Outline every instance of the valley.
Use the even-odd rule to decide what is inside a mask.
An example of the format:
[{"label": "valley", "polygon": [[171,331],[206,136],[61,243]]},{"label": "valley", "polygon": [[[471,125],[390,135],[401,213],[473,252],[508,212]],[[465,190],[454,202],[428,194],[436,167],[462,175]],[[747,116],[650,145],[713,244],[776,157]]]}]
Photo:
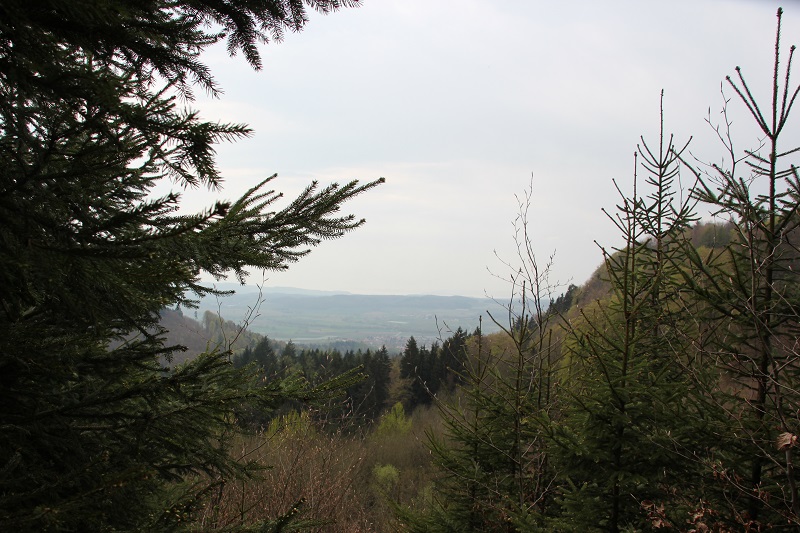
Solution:
[{"label": "valley", "polygon": [[501,304],[491,299],[456,296],[416,295],[366,295],[306,290],[291,288],[262,288],[229,284],[218,287],[225,290],[236,290],[235,294],[222,297],[206,297],[199,303],[198,316],[208,311],[218,314],[224,319],[241,324],[247,321],[249,331],[280,341],[291,340],[297,344],[326,346],[336,342],[355,341],[376,348],[385,345],[392,353],[402,350],[409,337],[414,336],[420,344],[429,344],[445,338],[458,328],[473,332],[481,323],[485,334],[501,329],[491,320],[489,313],[500,321],[507,313]]}]

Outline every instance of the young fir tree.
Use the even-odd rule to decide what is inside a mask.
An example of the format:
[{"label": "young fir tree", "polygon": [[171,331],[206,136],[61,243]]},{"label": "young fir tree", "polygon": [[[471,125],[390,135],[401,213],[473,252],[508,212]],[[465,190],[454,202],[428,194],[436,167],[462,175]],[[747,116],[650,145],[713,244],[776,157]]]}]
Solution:
[{"label": "young fir tree", "polygon": [[691,201],[680,201],[675,184],[680,169],[677,150],[663,134],[663,117],[658,151],[652,151],[643,140],[640,151],[651,194],[638,196],[636,171],[632,198],[623,196],[616,215],[610,217],[624,238],[624,245],[612,251],[603,250],[606,276],[611,288],[610,297],[581,309],[581,319],[569,323],[564,355],[569,377],[564,389],[569,393],[560,423],[554,429],[556,470],[562,475],[561,512],[549,525],[564,531],[616,531],[681,526],[686,513],[674,489],[685,491],[692,485],[697,462],[684,459],[688,442],[698,442],[696,411],[684,401],[690,387],[674,354],[680,352],[683,328],[673,280],[681,263],[679,242],[692,219]]},{"label": "young fir tree", "polygon": [[701,307],[694,318],[707,326],[695,343],[699,356],[725,376],[718,387],[706,393],[725,413],[727,445],[716,452],[711,465],[726,491],[716,510],[741,527],[771,527],[783,523],[800,524],[800,501],[793,463],[800,408],[800,360],[796,342],[800,315],[800,289],[798,283],[798,209],[800,205],[800,177],[797,172],[799,147],[787,147],[785,138],[790,130],[789,117],[800,87],[789,82],[795,46],[791,46],[785,68],[781,71],[781,12],[779,8],[769,104],[765,107],[758,102],[738,66],[735,77],[726,80],[763,136],[759,147],[741,152],[734,145],[727,105],[723,110],[724,123],[715,130],[727,153],[727,164],[709,166],[695,171],[699,181],[695,196],[734,228],[734,237],[722,252],[706,255],[690,254],[691,268],[686,270],[683,281]]},{"label": "young fir tree", "polygon": [[378,183],[311,186],[284,207],[276,206],[281,194],[269,190],[271,177],[234,202],[220,202],[200,214],[179,214],[179,193],[153,194],[154,186],[170,179],[180,185],[218,188],[223,182],[214,161],[214,143],[250,135],[246,126],[205,122],[183,104],[195,85],[216,93],[215,82],[199,55],[206,46],[226,38],[230,54],[241,52],[253,67],[261,66],[256,44],[279,39],[285,30],[300,30],[306,22],[305,4],[327,12],[356,1],[256,0],[242,3],[131,1],[25,3],[11,0],[0,4],[0,291],[0,530],[153,531],[181,528],[211,489],[250,472],[249,466],[233,459],[227,448],[234,427],[233,409],[248,401],[272,404],[285,394],[309,396],[300,381],[262,383],[249,369],[234,369],[224,346],[174,370],[159,364],[178,348],[164,345],[157,318],[163,307],[190,303],[189,295],[213,292],[199,282],[201,272],[244,278],[247,268],[284,269],[322,240],[336,238],[358,227],[363,221],[337,213],[342,203]]}]

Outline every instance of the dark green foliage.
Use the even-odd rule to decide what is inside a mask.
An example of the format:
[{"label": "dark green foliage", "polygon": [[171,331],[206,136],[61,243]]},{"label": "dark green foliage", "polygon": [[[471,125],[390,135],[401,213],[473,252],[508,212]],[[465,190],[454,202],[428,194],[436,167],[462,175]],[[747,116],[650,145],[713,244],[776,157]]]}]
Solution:
[{"label": "dark green foliage", "polygon": [[426,390],[426,385],[421,373],[423,372],[423,355],[413,336],[408,339],[400,361],[400,378],[410,380],[410,389],[407,410],[411,411],[413,407],[419,404],[429,403],[430,395]]},{"label": "dark green foliage", "polygon": [[235,367],[242,367],[253,363],[258,369],[262,376],[269,377],[277,375],[279,368],[279,362],[272,344],[269,338],[264,337],[252,348],[248,347],[237,357],[232,360]]},{"label": "dark green foliage", "polygon": [[[325,420],[330,429],[338,430],[345,429],[351,430],[353,423],[372,422],[382,415],[388,406],[391,362],[385,346],[376,352],[348,351],[343,355],[338,350],[300,349],[292,342],[285,344],[279,359],[276,355],[272,341],[264,338],[253,348],[248,348],[232,360],[235,367],[250,365],[256,368],[262,380],[268,381],[289,376],[296,376],[313,385],[322,384],[334,378],[345,376],[356,377],[344,385],[342,397],[337,397],[319,413]],[[287,401],[277,410],[260,411],[246,410],[240,412],[240,423],[248,427],[262,428],[275,416],[289,410],[302,408],[296,401]]]},{"label": "dark green foliage", "polygon": [[569,393],[573,398],[564,412],[564,418],[554,430],[556,468],[567,481],[561,490],[560,515],[554,522],[558,527],[578,531],[603,531],[642,530],[652,525],[644,502],[657,502],[667,507],[670,518],[679,524],[682,499],[690,500],[692,485],[698,482],[699,464],[687,459],[693,453],[683,448],[689,442],[696,446],[703,442],[702,420],[685,400],[690,387],[675,356],[686,345],[683,336],[686,318],[675,304],[676,294],[671,280],[676,277],[682,249],[677,243],[692,220],[692,202],[678,202],[675,184],[680,171],[680,152],[663,133],[663,115],[659,149],[653,152],[643,140],[640,148],[649,194],[640,196],[635,177],[632,197],[623,197],[616,214],[611,217],[625,240],[625,246],[612,252],[604,250],[605,272],[611,287],[611,296],[592,309],[582,310],[582,323],[569,327],[565,355],[569,363]]},{"label": "dark green foliage", "polygon": [[471,339],[473,348],[469,356],[464,354],[464,366],[459,378],[462,384],[455,399],[445,402],[437,402],[445,427],[444,436],[428,435],[434,462],[442,472],[435,482],[432,505],[422,512],[412,512],[408,509],[400,509],[401,519],[409,531],[454,532],[527,531],[542,527],[541,509],[547,505],[547,480],[550,475],[544,451],[543,430],[547,413],[538,402],[543,396],[538,395],[539,372],[545,369],[538,364],[540,356],[546,355],[530,337],[531,330],[524,329],[513,334],[526,338],[515,350],[492,352],[480,334]]},{"label": "dark green foliage", "polygon": [[[736,442],[717,455],[715,467],[724,473],[726,500],[722,505],[743,517],[740,521],[764,527],[787,521],[797,526],[800,521],[800,501],[793,465],[793,436],[798,433],[796,416],[800,407],[800,362],[796,345],[800,312],[800,294],[797,281],[797,211],[800,206],[800,179],[797,168],[797,145],[786,146],[785,134],[800,86],[789,81],[795,47],[791,46],[785,68],[781,68],[781,10],[779,10],[770,98],[766,107],[755,98],[739,67],[734,78],[728,77],[726,85],[744,105],[764,138],[758,149],[737,151],[732,142],[727,107],[722,110],[724,123],[716,127],[727,156],[724,164],[694,171],[699,182],[694,195],[727,221],[732,237],[722,249],[705,256],[690,252],[690,268],[685,270],[682,281],[699,303],[697,318],[707,325],[697,354],[724,374],[727,382],[709,398],[716,404],[735,413],[725,421]],[[789,444],[779,444],[780,437],[788,439]]]},{"label": "dark green foliage", "polygon": [[[181,102],[195,83],[213,91],[213,78],[198,58],[201,51],[226,33],[231,54],[241,50],[252,65],[260,64],[255,45],[305,23],[304,2],[251,1],[234,5],[202,2],[50,2],[31,4],[9,1],[0,5],[0,341],[0,530],[174,530],[199,507],[212,480],[249,475],[249,467],[233,460],[226,449],[234,427],[233,408],[247,402],[270,408],[286,397],[326,400],[336,384],[326,384],[313,391],[297,378],[263,384],[251,371],[232,367],[226,344],[172,370],[159,364],[181,348],[165,345],[157,322],[162,308],[191,303],[190,295],[214,292],[198,283],[201,272],[244,277],[246,268],[283,269],[324,239],[338,238],[363,222],[337,213],[343,202],[377,184],[312,185],[284,208],[276,205],[281,195],[267,189],[274,177],[263,181],[235,202],[220,202],[199,214],[178,214],[179,193],[153,196],[153,188],[166,179],[182,185],[218,187],[223,182],[214,162],[214,143],[249,135],[247,126],[204,122]],[[338,8],[341,2],[313,2],[323,12]]]},{"label": "dark green foliage", "polygon": [[446,343],[447,348],[443,349],[438,342],[434,342],[430,348],[426,346],[419,347],[414,337],[410,337],[400,358],[400,378],[409,380],[409,394],[406,407],[411,410],[420,405],[429,405],[443,385],[449,386],[451,391],[459,370],[463,364],[463,356],[458,353],[464,345],[466,336],[460,328]]},{"label": "dark green foliage", "polygon": [[441,352],[441,356],[446,390],[453,391],[457,383],[462,383],[464,375],[466,358],[467,358],[467,342],[469,337],[468,333],[459,327],[450,337],[443,342]]},{"label": "dark green foliage", "polygon": [[463,384],[466,377],[467,345],[471,337],[480,335],[480,328],[476,329],[474,333],[469,334],[459,327],[451,336],[444,340],[441,346],[435,341],[429,349],[425,346],[418,348],[416,341],[412,336],[408,341],[400,362],[401,378],[410,379],[409,386],[408,408],[412,409],[418,405],[428,405],[432,403],[438,393],[453,393],[459,385]]},{"label": "dark green foliage", "polygon": [[578,286],[571,284],[567,287],[567,291],[551,302],[548,308],[548,312],[553,313],[565,313],[572,307],[575,296],[578,291]]},{"label": "dark green foliage", "polygon": [[[204,0],[170,3],[157,0],[92,0],[79,3],[54,0],[32,4],[17,0],[5,0],[0,7],[0,30],[3,36],[0,52],[0,68],[5,83],[31,97],[68,102],[84,100],[106,106],[125,107],[114,79],[97,77],[97,69],[109,65],[123,73],[134,73],[144,85],[156,74],[189,95],[194,84],[215,92],[216,84],[207,66],[200,61],[199,53],[211,44],[225,40],[231,56],[241,52],[253,68],[262,67],[257,45],[282,39],[286,31],[301,31],[308,20],[307,6],[324,13],[361,4],[359,0],[247,0],[234,4]],[[179,132],[179,136],[187,137],[198,131]]]},{"label": "dark green foliage", "polygon": [[352,394],[354,405],[362,405],[361,411],[368,420],[376,420],[386,409],[388,405],[391,363],[386,346],[372,354],[368,349],[364,355],[360,364],[366,377],[356,388]]},{"label": "dark green foliage", "polygon": [[[249,372],[253,372],[262,383],[275,383],[287,379],[286,368],[280,364],[270,340],[265,336],[252,348],[248,346],[241,354],[232,358],[232,363],[235,368],[242,368]],[[264,406],[252,405],[239,405],[235,411],[237,422],[242,428],[257,429],[266,427],[271,419],[288,404],[297,406],[297,401],[290,397],[286,397],[277,405]],[[296,379],[298,376],[290,376]]]}]

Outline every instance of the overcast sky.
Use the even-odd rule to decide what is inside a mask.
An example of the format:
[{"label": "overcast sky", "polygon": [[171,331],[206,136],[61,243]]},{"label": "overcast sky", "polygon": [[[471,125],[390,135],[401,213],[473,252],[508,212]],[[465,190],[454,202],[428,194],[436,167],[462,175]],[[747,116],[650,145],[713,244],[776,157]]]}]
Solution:
[{"label": "overcast sky", "polygon": [[[325,183],[386,178],[386,184],[346,205],[347,210],[367,219],[367,225],[341,239],[324,243],[286,272],[268,273],[267,285],[378,294],[428,294],[506,297],[511,289],[497,277],[507,270],[494,254],[514,262],[513,221],[517,213],[517,196],[533,186],[532,233],[542,262],[555,252],[552,281],[581,284],[599,266],[601,255],[594,241],[613,247],[620,239],[600,208],[613,209],[618,197],[611,180],[630,186],[634,153],[640,134],[657,145],[660,91],[665,90],[666,127],[682,142],[693,134],[692,151],[704,160],[718,161],[722,153],[704,119],[717,119],[722,105],[720,83],[739,64],[756,92],[767,97],[778,2],[733,0],[615,1],[580,0],[567,3],[526,0],[365,0],[364,7],[312,18],[305,31],[263,48],[264,70],[254,73],[241,58],[229,59],[221,48],[210,51],[205,57],[225,93],[219,101],[200,98],[195,104],[206,118],[248,123],[256,130],[253,138],[219,147],[219,160],[227,181],[222,196],[233,199],[264,177],[278,173],[274,186],[291,196],[315,178]],[[800,1],[784,2],[784,47],[800,42]],[[734,115],[742,148],[758,140],[741,114]],[[193,193],[186,196],[189,204],[212,202]],[[792,128],[800,131],[800,108]]]}]

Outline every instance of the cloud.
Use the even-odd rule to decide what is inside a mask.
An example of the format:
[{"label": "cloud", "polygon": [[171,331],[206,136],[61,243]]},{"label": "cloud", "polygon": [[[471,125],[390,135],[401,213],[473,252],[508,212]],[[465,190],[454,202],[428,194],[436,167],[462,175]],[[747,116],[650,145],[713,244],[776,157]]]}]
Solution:
[{"label": "cloud", "polygon": [[[718,116],[720,80],[740,64],[759,93],[767,95],[777,3],[736,0],[682,0],[666,3],[576,1],[567,5],[541,1],[464,1],[384,0],[326,16],[313,16],[306,30],[264,50],[265,69],[257,74],[215,49],[208,59],[226,93],[219,102],[197,101],[204,114],[227,121],[247,121],[257,132],[252,139],[219,148],[220,162],[228,178],[225,196],[233,196],[274,171],[281,175],[275,186],[291,195],[314,178],[324,182],[387,177],[387,183],[345,207],[368,220],[367,226],[337,242],[325,243],[282,276],[281,285],[378,293],[503,293],[506,287],[485,271],[495,263],[494,250],[506,258],[513,254],[511,222],[516,214],[515,196],[528,186],[533,175],[537,251],[547,256],[556,248],[556,278],[584,282],[601,260],[594,240],[613,245],[618,237],[599,209],[613,207],[618,199],[611,180],[626,188],[632,178],[634,150],[641,134],[654,143],[658,132],[660,91],[665,90],[666,125],[682,142],[694,135],[693,150],[707,161],[720,157],[719,145],[703,119]],[[786,44],[800,25],[800,6],[789,5],[784,19]],[[743,147],[754,139],[740,110],[734,116]]]}]

